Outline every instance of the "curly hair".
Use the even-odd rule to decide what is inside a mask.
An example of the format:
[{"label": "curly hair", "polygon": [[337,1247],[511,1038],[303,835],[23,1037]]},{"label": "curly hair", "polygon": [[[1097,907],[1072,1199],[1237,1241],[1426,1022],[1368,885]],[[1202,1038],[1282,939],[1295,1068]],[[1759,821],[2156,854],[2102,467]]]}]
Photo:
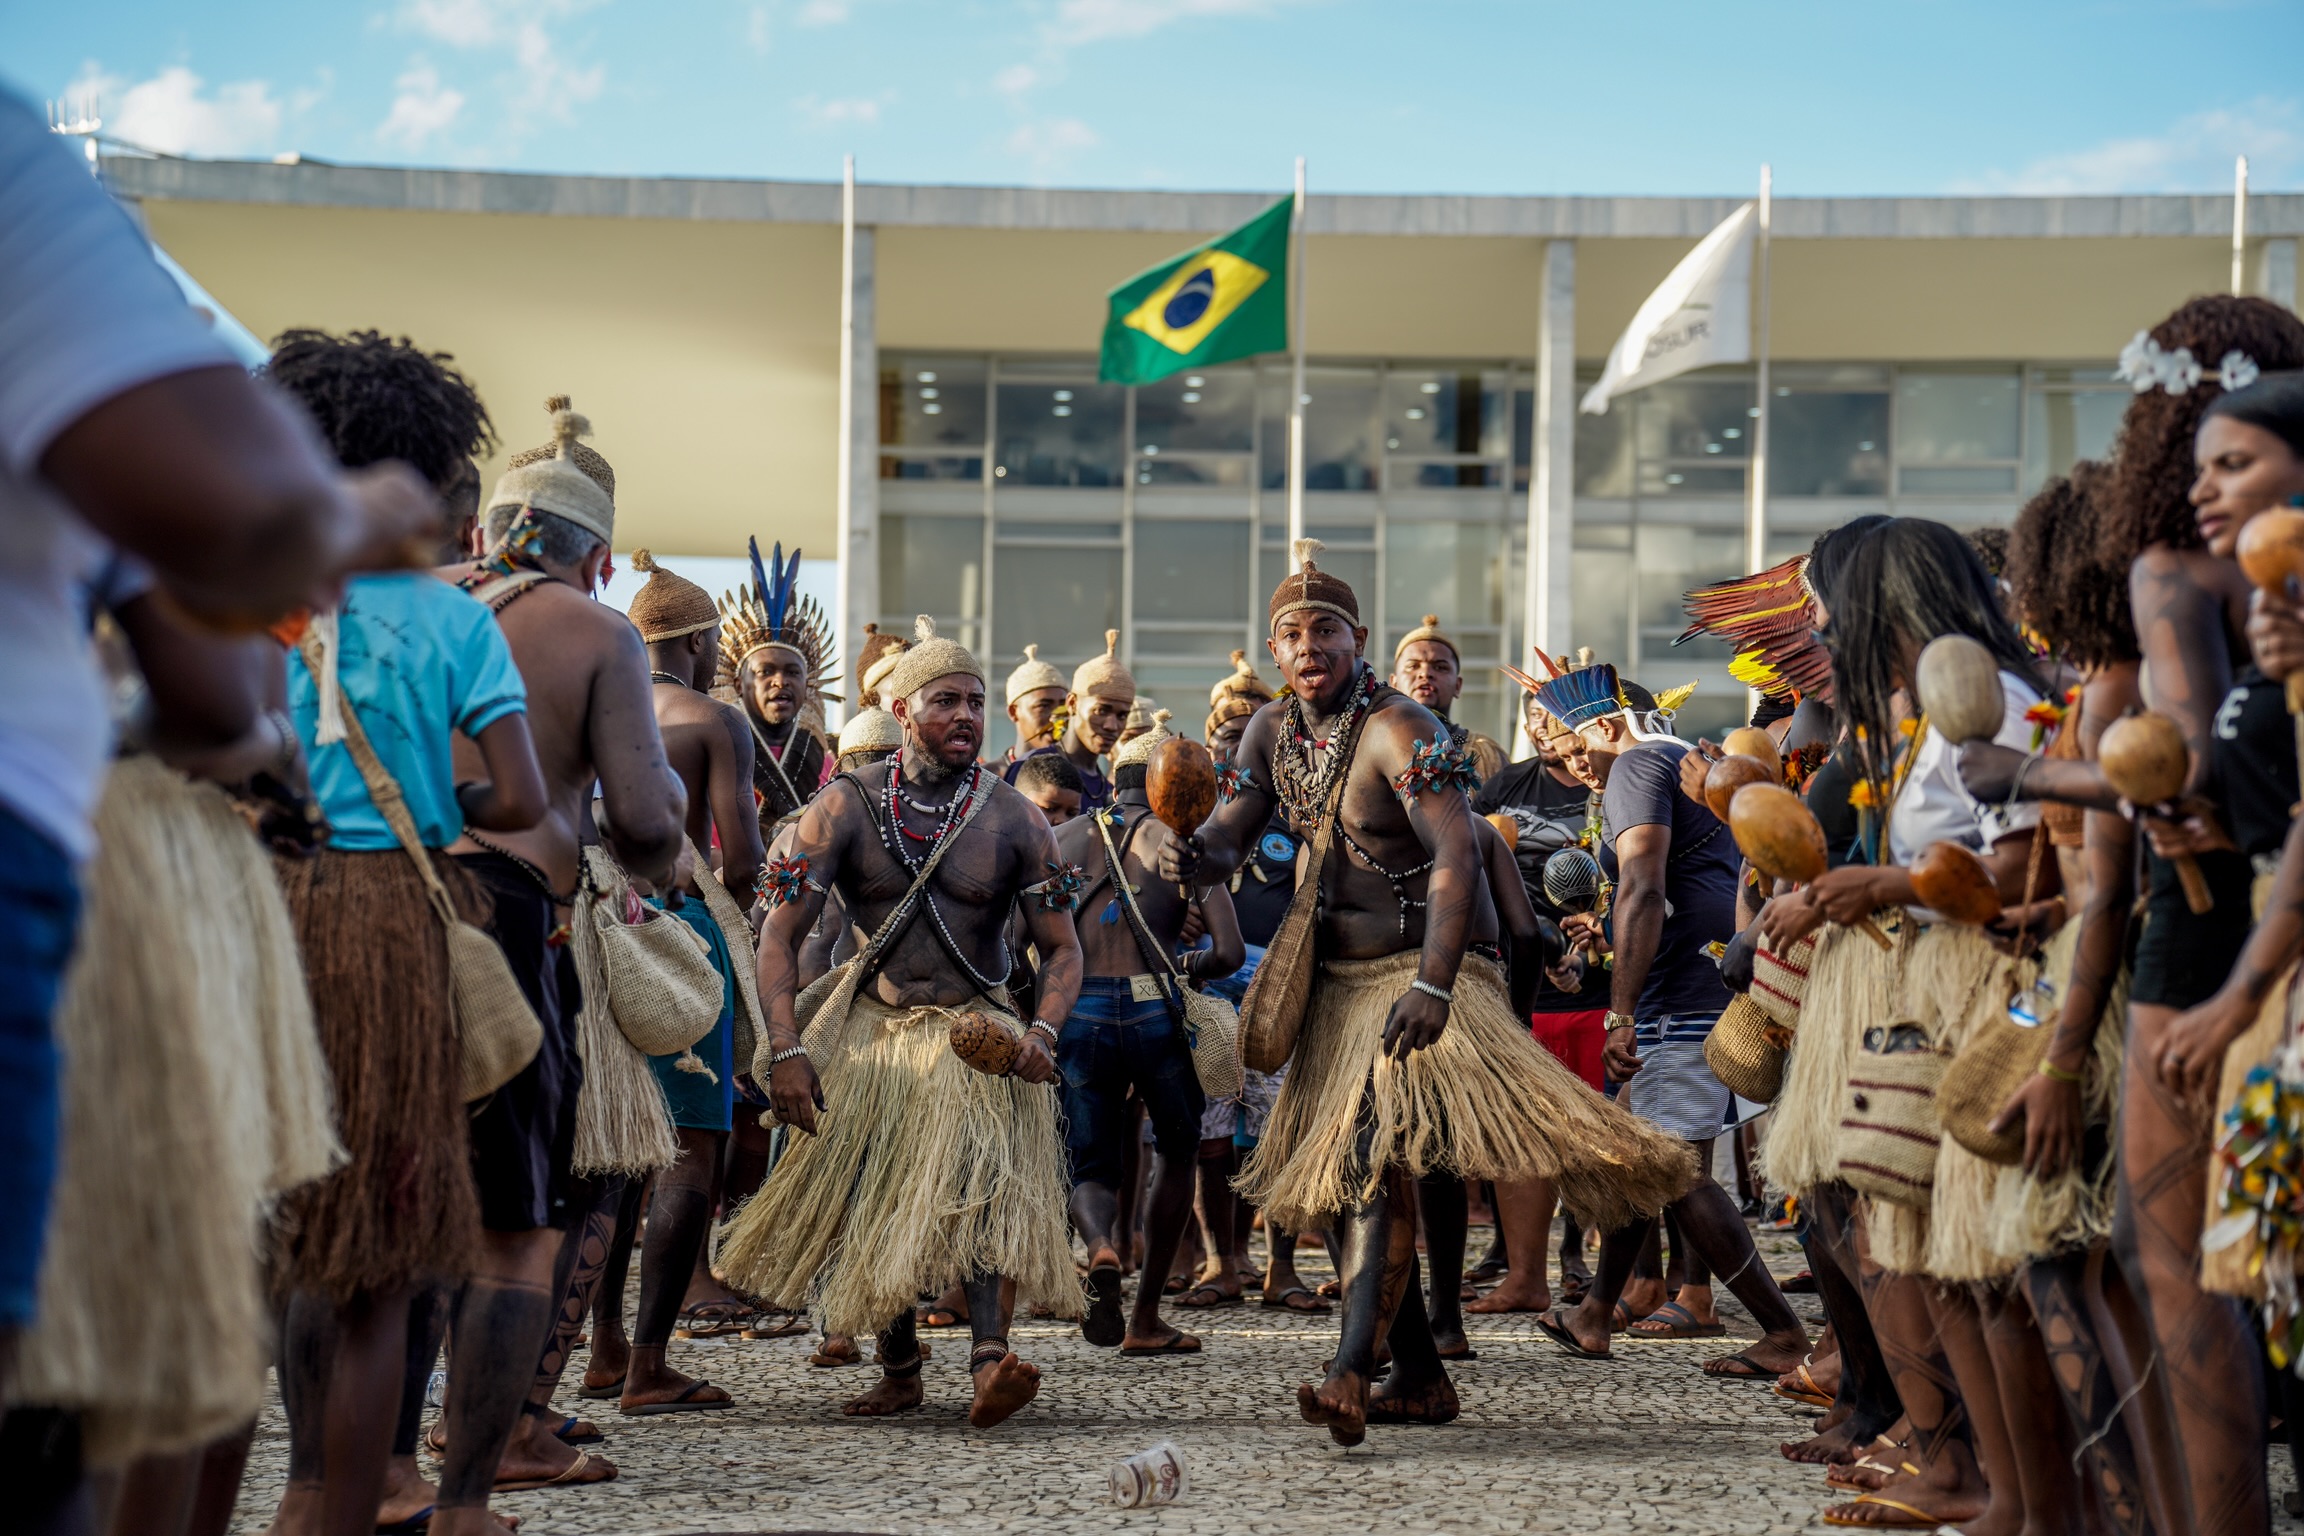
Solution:
[{"label": "curly hair", "polygon": [[1970,529],[1966,536],[1982,562],[1988,574],[1996,580],[2003,579],[2007,574],[2010,552],[2010,531],[1997,525]]},{"label": "curly hair", "polygon": [[[2144,549],[2157,544],[2180,550],[2203,547],[2187,496],[2195,475],[2194,443],[2199,423],[2222,392],[2212,373],[2182,395],[2156,387],[2135,396],[2125,412],[2112,452],[2112,470],[2103,494],[2104,514],[2097,527],[2124,569]],[[2185,348],[2209,370],[2232,351],[2242,352],[2267,373],[2304,367],[2304,322],[2288,309],[2265,298],[2213,295],[2189,300],[2148,332],[2163,349]]]},{"label": "curly hair", "polygon": [[2011,538],[2008,575],[2019,615],[2073,665],[2086,672],[2139,658],[2140,653],[2131,615],[2126,564],[2105,559],[2098,533],[2108,468],[2100,462],[2079,461],[2069,476],[2052,479],[2020,512]]},{"label": "curly hair", "polygon": [[452,365],[452,354],[424,352],[407,338],[388,338],[373,329],[336,336],[317,329],[292,329],[277,337],[264,375],[305,407],[343,466],[353,469],[395,458],[407,463],[444,495],[473,473],[470,463],[496,442],[491,418],[472,384]]}]

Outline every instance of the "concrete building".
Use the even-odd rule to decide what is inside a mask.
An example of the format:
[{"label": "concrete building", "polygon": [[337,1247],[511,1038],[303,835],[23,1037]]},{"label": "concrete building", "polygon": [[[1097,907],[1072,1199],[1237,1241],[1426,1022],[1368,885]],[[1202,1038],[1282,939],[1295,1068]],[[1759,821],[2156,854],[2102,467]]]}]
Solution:
[{"label": "concrete building", "polygon": [[[1464,643],[1473,694],[1461,717],[1496,731],[1511,709],[1492,664],[1527,657],[1521,593],[1529,527],[1548,554],[1539,642],[1589,646],[1653,687],[1700,680],[1686,724],[1715,731],[1743,708],[1717,646],[1672,647],[1684,588],[1742,572],[1751,370],[1713,369],[1643,391],[1601,417],[1575,416],[1574,400],[1646,293],[1737,199],[1314,196],[1307,220],[1307,523],[1371,607],[1372,653],[1436,611]],[[1187,720],[1236,645],[1261,655],[1262,605],[1284,559],[1286,359],[1224,367],[1133,390],[1097,384],[1093,360],[1110,285],[1270,205],[1269,196],[865,185],[858,189],[849,610],[891,626],[931,612],[1004,670],[1027,640],[1068,666],[1117,628],[1139,679]],[[378,327],[454,353],[489,399],[509,449],[543,439],[542,398],[571,393],[620,471],[620,543],[675,557],[736,554],[747,533],[834,555],[842,263],[837,185],[595,178],[285,164],[113,158],[107,176],[179,262],[254,329]],[[2004,524],[2042,480],[2107,448],[2127,396],[2109,370],[2124,341],[2190,296],[2229,288],[2233,207],[2223,196],[1776,200],[1769,537],[1778,556],[1862,511],[1926,515],[1964,526]],[[2258,195],[2249,203],[2246,285],[2293,305],[2304,195]]]}]

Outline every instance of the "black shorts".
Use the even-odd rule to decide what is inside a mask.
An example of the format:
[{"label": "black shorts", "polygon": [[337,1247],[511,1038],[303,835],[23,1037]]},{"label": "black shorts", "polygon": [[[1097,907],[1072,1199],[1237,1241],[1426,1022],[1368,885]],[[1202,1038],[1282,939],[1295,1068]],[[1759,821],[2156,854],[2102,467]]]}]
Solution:
[{"label": "black shorts", "polygon": [[495,906],[490,929],[542,1025],[542,1043],[536,1059],[488,1098],[470,1119],[471,1164],[485,1230],[513,1232],[571,1225],[572,1166],[576,1108],[583,1068],[574,1040],[574,1023],[580,1002],[580,986],[569,947],[549,942],[558,924],[554,903],[518,863],[498,853],[459,855],[457,860],[485,886]]},{"label": "black shorts", "polygon": [[2225,849],[2196,856],[2213,899],[2211,911],[2197,915],[2189,910],[2174,863],[2149,854],[2149,886],[2144,924],[2138,942],[2130,991],[2131,1002],[2185,1009],[2205,1001],[2221,987],[2236,963],[2250,931],[2252,866],[2245,856]]}]

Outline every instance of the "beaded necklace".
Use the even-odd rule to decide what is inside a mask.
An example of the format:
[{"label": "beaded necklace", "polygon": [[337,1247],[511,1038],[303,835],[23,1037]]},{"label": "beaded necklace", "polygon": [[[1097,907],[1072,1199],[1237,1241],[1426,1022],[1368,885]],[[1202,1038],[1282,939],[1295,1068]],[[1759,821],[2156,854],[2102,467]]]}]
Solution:
[{"label": "beaded necklace", "polygon": [[1349,737],[1358,718],[1376,696],[1376,675],[1363,662],[1343,710],[1329,722],[1329,736],[1315,739],[1307,729],[1302,697],[1290,694],[1272,760],[1273,792],[1298,828],[1314,827],[1323,812],[1336,779],[1346,766],[1347,756],[1334,748]]},{"label": "beaded necklace", "polygon": [[[899,801],[910,803],[910,796],[900,794],[901,763],[891,760],[886,793],[887,814],[881,828],[882,841],[903,866],[916,876],[926,860],[953,830],[982,788],[984,771],[981,763],[971,763],[967,780],[941,809],[941,816],[933,832],[920,834],[903,825]],[[1005,984],[1014,961],[1005,943],[1005,923],[1001,932],[998,975],[988,976],[978,971],[950,931],[931,891],[921,892],[922,906],[944,939],[947,948],[980,990],[987,993]],[[907,840],[921,845],[916,856],[907,845]],[[924,814],[932,814],[931,808],[914,806]]]}]

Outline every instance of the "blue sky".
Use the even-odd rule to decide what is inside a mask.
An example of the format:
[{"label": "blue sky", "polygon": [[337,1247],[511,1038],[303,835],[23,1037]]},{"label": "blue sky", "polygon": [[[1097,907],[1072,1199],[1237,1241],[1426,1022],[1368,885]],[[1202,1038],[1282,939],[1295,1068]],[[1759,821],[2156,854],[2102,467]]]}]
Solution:
[{"label": "blue sky", "polygon": [[852,150],[865,180],[1282,189],[1295,153],[1308,155],[1315,191],[1741,193],[1772,159],[1780,194],[2228,189],[2234,152],[2250,153],[2257,188],[2304,188],[2304,7],[2295,0],[1915,0],[1690,4],[1635,0],[407,0],[288,4],[273,0],[85,0],[74,6],[13,3],[0,12],[0,72],[31,96],[96,92],[110,132],[172,152],[605,173],[831,178]]}]

